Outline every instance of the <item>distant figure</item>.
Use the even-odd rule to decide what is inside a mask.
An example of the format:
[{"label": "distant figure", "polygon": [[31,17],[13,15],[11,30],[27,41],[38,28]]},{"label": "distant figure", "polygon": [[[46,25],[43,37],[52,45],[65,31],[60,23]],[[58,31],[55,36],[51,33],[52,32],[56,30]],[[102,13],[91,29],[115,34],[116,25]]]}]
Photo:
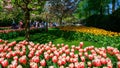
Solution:
[{"label": "distant figure", "polygon": [[21,20],[19,23],[19,28],[23,28],[23,22]]},{"label": "distant figure", "polygon": [[14,20],[11,26],[13,26],[10,28],[14,29],[17,29],[18,28],[16,23],[15,22]]}]

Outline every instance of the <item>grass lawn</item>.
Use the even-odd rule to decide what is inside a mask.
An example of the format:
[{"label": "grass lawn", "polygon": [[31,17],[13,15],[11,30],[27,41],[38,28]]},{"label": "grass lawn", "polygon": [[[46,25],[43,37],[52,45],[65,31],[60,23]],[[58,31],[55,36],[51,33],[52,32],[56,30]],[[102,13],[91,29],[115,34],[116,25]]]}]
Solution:
[{"label": "grass lawn", "polygon": [[[55,44],[60,44],[64,43],[65,45],[68,44],[69,46],[73,45],[77,46],[75,45],[79,45],[80,42],[84,42],[84,47],[91,46],[89,45],[94,45],[96,47],[101,47],[102,44],[99,44],[95,42],[86,41],[80,40],[67,40],[61,37],[58,37],[54,35],[49,34],[49,33],[44,32],[42,33],[37,33],[33,35],[30,35],[30,41],[33,41],[35,43],[39,43],[43,44],[44,42],[44,44],[49,42],[52,41],[53,43],[53,44],[57,45]],[[26,39],[23,37],[16,37],[18,38],[10,39],[8,40],[11,42],[17,40],[15,41],[20,41]],[[51,30],[51,29],[50,28],[50,30]]]}]

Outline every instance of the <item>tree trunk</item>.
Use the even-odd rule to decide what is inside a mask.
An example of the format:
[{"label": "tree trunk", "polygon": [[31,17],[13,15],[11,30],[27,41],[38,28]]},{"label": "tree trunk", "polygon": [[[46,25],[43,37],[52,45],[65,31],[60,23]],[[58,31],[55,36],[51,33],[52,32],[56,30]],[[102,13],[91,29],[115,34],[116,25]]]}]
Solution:
[{"label": "tree trunk", "polygon": [[108,16],[110,14],[109,9],[110,11],[109,6],[110,5],[107,5],[107,10]]},{"label": "tree trunk", "polygon": [[60,17],[60,27],[62,24],[62,17]]},{"label": "tree trunk", "polygon": [[100,15],[103,15],[103,9],[101,4],[100,11]]},{"label": "tree trunk", "polygon": [[25,12],[25,37],[27,41],[29,41],[30,35],[29,36],[30,26],[29,24],[30,20],[30,11],[28,10],[26,11]]},{"label": "tree trunk", "polygon": [[115,10],[115,4],[116,0],[112,0],[112,14]]}]

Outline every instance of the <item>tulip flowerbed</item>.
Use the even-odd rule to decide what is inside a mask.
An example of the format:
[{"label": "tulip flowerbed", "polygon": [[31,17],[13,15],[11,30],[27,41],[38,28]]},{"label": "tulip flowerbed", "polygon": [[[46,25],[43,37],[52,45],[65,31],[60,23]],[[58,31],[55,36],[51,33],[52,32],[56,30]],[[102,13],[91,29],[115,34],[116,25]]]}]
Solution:
[{"label": "tulip flowerbed", "polygon": [[21,41],[17,43],[16,42],[16,41],[9,43],[7,41],[0,39],[0,64],[1,68],[120,68],[120,51],[116,48],[108,46],[107,48],[101,47],[102,48],[97,48],[93,46],[85,47],[87,48],[81,48],[84,46],[83,42],[80,42],[79,46],[74,46],[74,45],[70,47],[68,45],[60,44],[55,45],[51,42],[44,44],[40,44],[38,43],[36,44],[32,42],[28,42],[24,40],[25,41]]}]

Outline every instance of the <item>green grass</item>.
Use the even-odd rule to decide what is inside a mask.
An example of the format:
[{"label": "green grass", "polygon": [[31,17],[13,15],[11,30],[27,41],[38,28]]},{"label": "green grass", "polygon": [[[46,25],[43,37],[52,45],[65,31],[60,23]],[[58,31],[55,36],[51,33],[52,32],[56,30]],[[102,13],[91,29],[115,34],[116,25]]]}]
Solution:
[{"label": "green grass", "polygon": [[[54,35],[52,35],[48,33],[37,33],[33,35],[30,35],[30,41],[33,41],[35,43],[39,43],[43,44],[44,42],[44,44],[50,42],[50,41],[54,42],[52,43],[55,44],[55,45],[64,43],[66,46],[66,44],[70,46],[75,45],[75,46],[79,45],[80,42],[84,42],[84,47],[91,46],[89,45],[94,45],[96,47],[100,47],[100,44],[99,44],[95,42],[86,41],[80,40],[67,40],[61,37],[60,38]],[[18,38],[10,39],[9,38],[9,42],[15,41],[16,40],[18,42],[25,39],[24,37],[16,37]],[[101,45],[102,45],[102,44],[101,43]]]}]

